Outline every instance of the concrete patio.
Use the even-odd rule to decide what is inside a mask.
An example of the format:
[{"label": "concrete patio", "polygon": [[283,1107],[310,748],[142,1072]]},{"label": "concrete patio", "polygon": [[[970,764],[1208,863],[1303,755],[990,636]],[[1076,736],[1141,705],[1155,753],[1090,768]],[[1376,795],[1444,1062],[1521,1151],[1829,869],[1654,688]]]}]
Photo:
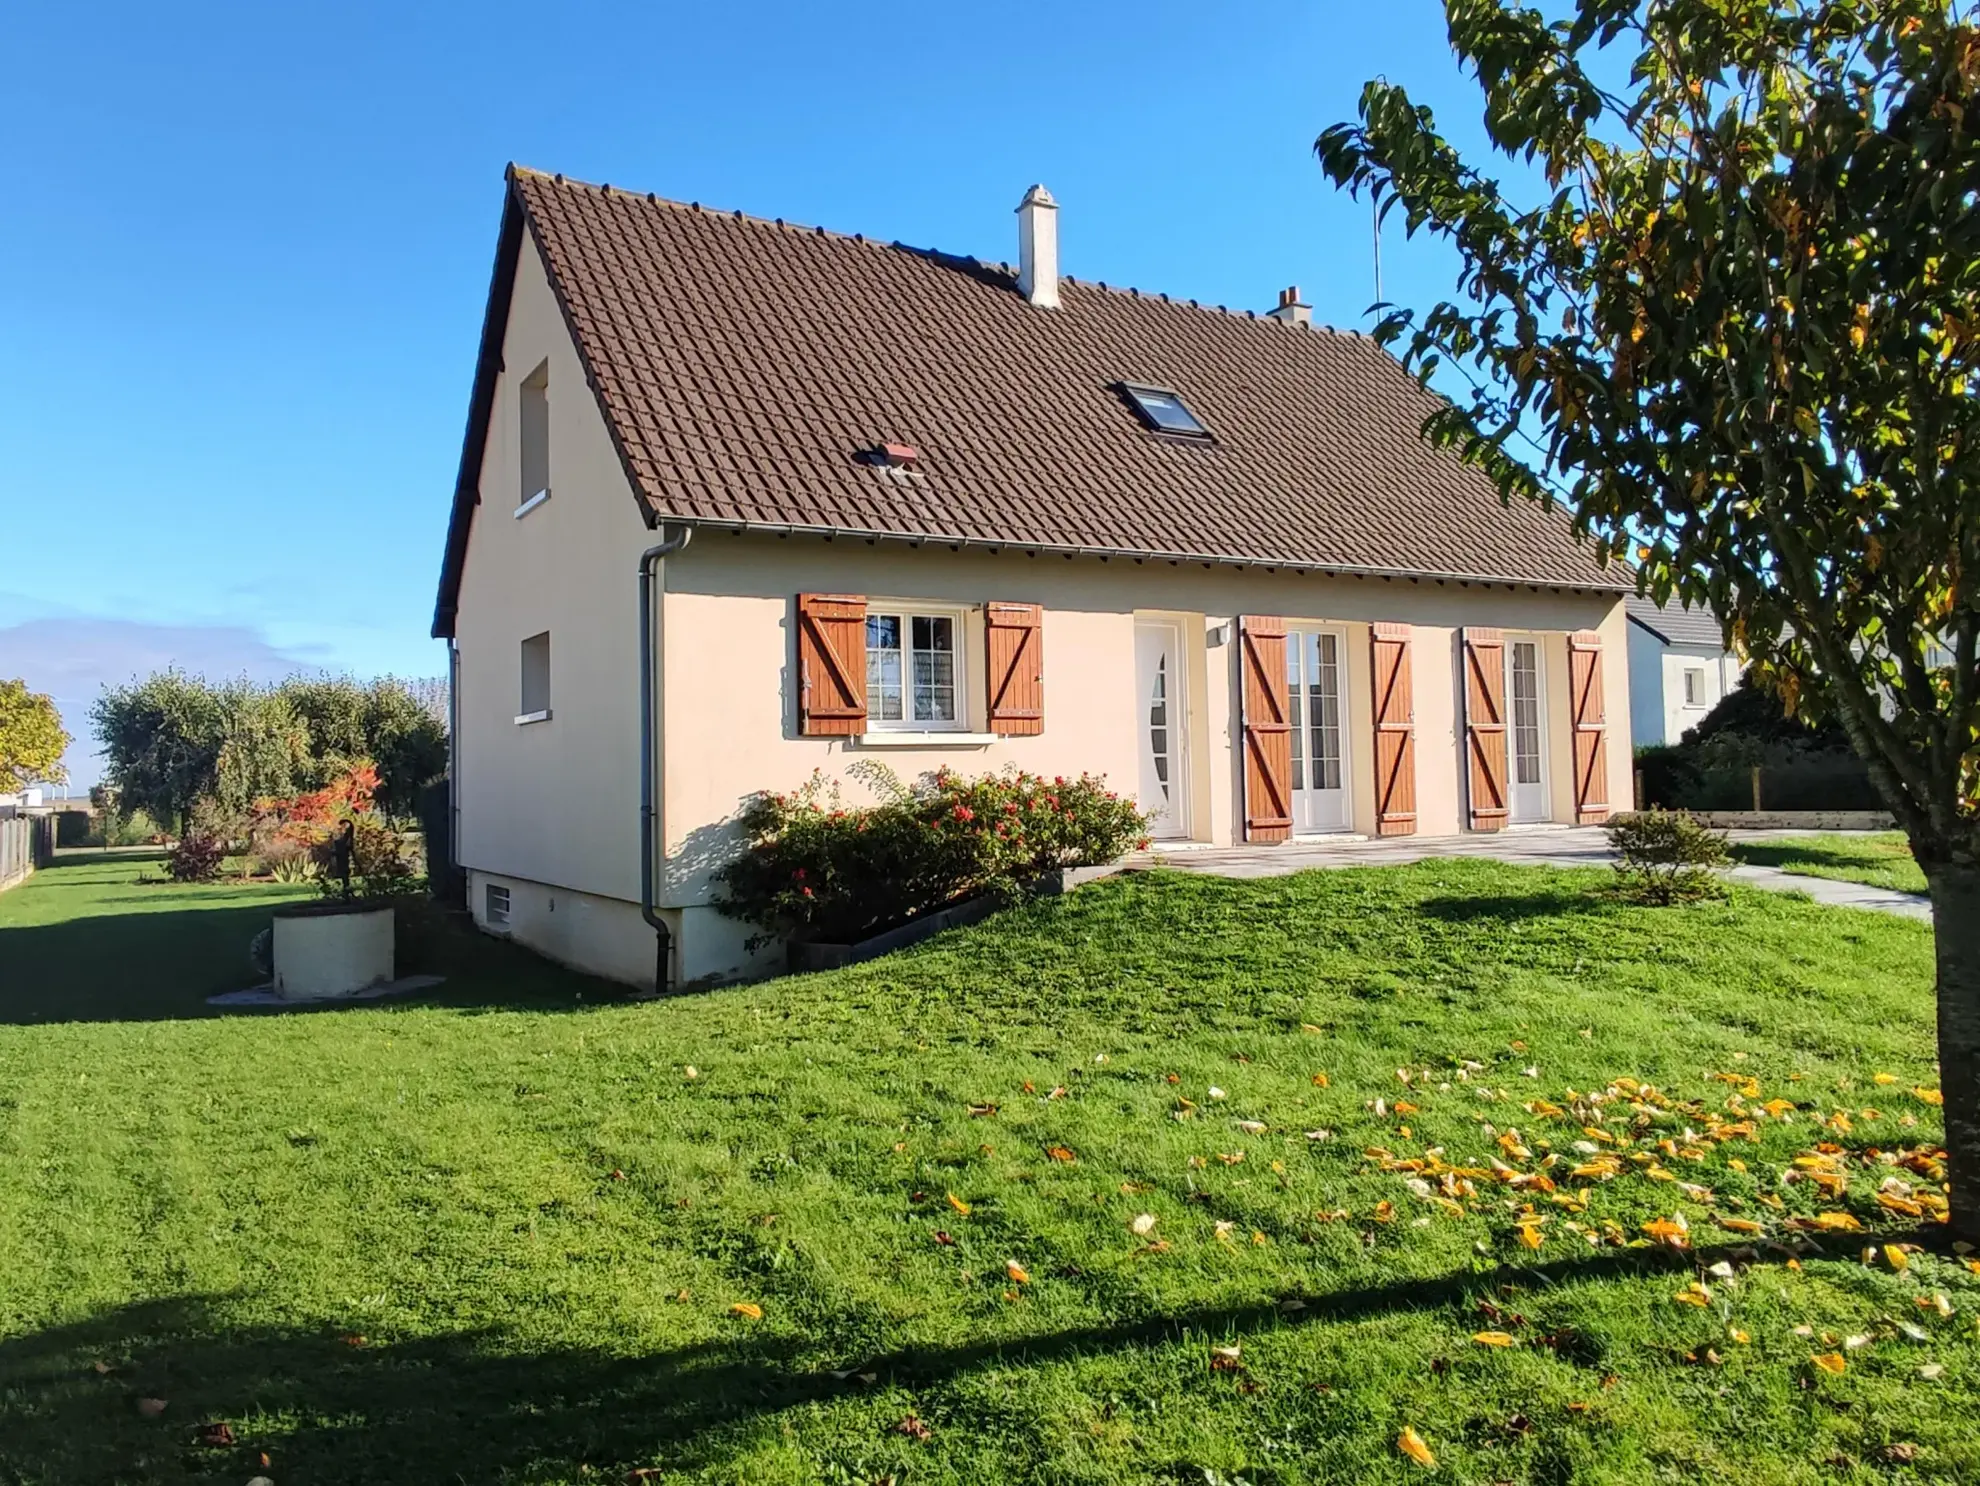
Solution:
[{"label": "concrete patio", "polygon": [[[1128,860],[1129,870],[1159,867],[1242,879],[1272,877],[1317,868],[1402,865],[1433,858],[1476,857],[1522,865],[1562,867],[1608,866],[1616,860],[1605,832],[1599,827],[1546,827],[1451,837],[1349,838],[1290,842],[1280,846],[1206,847],[1161,845]],[[1800,892],[1821,903],[1883,912],[1930,922],[1932,914],[1928,898],[1836,879],[1792,874],[1772,867],[1741,865],[1726,870],[1728,877],[1762,889]],[[1726,833],[1734,843],[1846,834],[1834,832],[1771,830],[1736,830]]]}]

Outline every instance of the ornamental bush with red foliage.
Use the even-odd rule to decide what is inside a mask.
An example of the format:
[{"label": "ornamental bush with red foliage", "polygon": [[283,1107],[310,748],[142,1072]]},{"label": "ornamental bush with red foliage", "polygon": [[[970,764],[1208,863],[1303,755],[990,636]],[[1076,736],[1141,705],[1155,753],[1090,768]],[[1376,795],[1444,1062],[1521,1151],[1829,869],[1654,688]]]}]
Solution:
[{"label": "ornamental bush with red foliage", "polygon": [[196,830],[188,830],[171,849],[166,860],[166,871],[172,881],[186,883],[201,883],[214,881],[218,877],[226,851],[226,844],[219,836]]},{"label": "ornamental bush with red foliage", "polygon": [[1148,818],[1096,775],[1050,778],[1014,770],[969,779],[944,768],[911,789],[882,765],[862,764],[853,769],[878,796],[876,804],[845,806],[837,787],[818,772],[797,792],[755,796],[740,819],[749,841],[742,853],[713,874],[722,894],[717,907],[766,931],[753,942],[785,937],[835,943],[854,942],[966,898],[987,895],[1014,902],[1050,869],[1104,864],[1145,843]]},{"label": "ornamental bush with red foliage", "polygon": [[374,809],[380,779],[374,766],[361,762],[333,780],[326,788],[287,798],[257,800],[250,833],[251,849],[283,874],[290,863],[313,863],[316,886],[325,897],[344,894],[345,882],[332,871],[336,844],[348,826],[352,832],[351,895],[371,899],[391,897],[410,891],[418,877],[398,837]]}]

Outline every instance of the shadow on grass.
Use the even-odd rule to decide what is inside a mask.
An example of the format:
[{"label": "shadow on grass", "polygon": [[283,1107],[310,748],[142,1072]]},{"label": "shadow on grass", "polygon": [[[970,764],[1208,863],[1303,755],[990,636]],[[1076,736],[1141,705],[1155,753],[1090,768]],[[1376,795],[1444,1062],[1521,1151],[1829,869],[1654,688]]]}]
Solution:
[{"label": "shadow on grass", "polygon": [[1512,895],[1466,895],[1429,898],[1417,905],[1417,911],[1426,916],[1448,922],[1465,923],[1483,920],[1511,921],[1557,917],[1571,914],[1602,913],[1616,906],[1615,901],[1594,890],[1571,888],[1556,888],[1528,894]]},{"label": "shadow on grass", "polygon": [[[535,1347],[492,1328],[391,1343],[367,1343],[329,1329],[240,1327],[226,1321],[227,1297],[151,1300],[0,1343],[0,1478],[25,1480],[240,1479],[263,1472],[289,1482],[481,1481],[605,1471],[607,1480],[647,1463],[684,1471],[717,1466],[742,1445],[739,1428],[792,1408],[865,1391],[858,1379],[833,1377],[835,1367],[875,1376],[878,1385],[931,1390],[972,1371],[1214,1337],[1471,1305],[1509,1283],[1530,1289],[1534,1305],[1553,1285],[1687,1271],[1733,1256],[1767,1262],[1788,1252],[1731,1245],[1688,1253],[1637,1250],[1280,1300],[1277,1304],[1190,1310],[1031,1337],[905,1349],[879,1356],[822,1357],[816,1340],[750,1333],[643,1356]],[[1565,1362],[1600,1369],[1600,1353],[1556,1332],[1550,1343]],[[201,1447],[199,1425],[227,1421],[234,1442]],[[1916,1241],[1919,1231],[1852,1235],[1852,1242]],[[167,1400],[161,1418],[141,1415],[140,1398]]]},{"label": "shadow on grass", "polygon": [[[430,971],[447,977],[443,985],[407,999],[318,1004],[291,1008],[214,1007],[205,998],[250,987],[263,979],[250,962],[249,942],[270,923],[273,909],[296,899],[249,887],[229,893],[222,884],[200,903],[146,912],[93,913],[50,923],[0,926],[0,1025],[169,1020],[199,1017],[315,1015],[439,1006],[473,1009],[589,1010],[627,997],[627,988],[567,969],[475,931],[463,915],[427,914],[416,936],[400,934],[400,974]],[[142,889],[98,902],[144,902]]]}]

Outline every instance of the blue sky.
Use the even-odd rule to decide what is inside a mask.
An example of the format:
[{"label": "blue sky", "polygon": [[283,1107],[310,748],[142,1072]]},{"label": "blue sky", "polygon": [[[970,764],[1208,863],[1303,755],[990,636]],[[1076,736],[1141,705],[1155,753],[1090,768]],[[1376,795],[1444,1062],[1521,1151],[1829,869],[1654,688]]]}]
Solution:
[{"label": "blue sky", "polygon": [[[998,11],[913,4],[344,4],[330,8],[198,3],[25,7],[10,19],[8,100],[0,126],[11,203],[0,219],[0,526],[6,549],[58,552],[0,564],[0,671],[55,693],[80,739],[96,685],[173,661],[214,674],[278,675],[298,667],[437,675],[444,655],[426,633],[507,162],[993,259],[1015,257],[1015,202],[1035,179],[1060,200],[1064,271],[1220,303],[1266,309],[1293,282],[1329,323],[1361,326],[1372,295],[1369,213],[1330,189],[1309,149],[1376,73],[1407,84],[1470,140],[1478,107],[1461,85],[1435,3],[1065,4]],[[1383,247],[1388,295],[1421,302],[1450,288],[1451,260],[1391,229]],[[94,776],[86,742],[71,753],[79,780]]]}]

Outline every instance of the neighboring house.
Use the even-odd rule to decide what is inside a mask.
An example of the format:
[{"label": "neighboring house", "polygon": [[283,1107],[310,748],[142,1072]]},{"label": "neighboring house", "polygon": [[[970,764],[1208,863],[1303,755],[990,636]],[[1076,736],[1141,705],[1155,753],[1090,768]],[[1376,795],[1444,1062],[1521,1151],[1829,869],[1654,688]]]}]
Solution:
[{"label": "neighboring house", "polygon": [[1012,268],[511,169],[433,631],[452,642],[457,853],[478,921],[572,964],[635,983],[737,977],[769,963],[711,903],[709,872],[738,848],[734,817],[753,792],[796,788],[818,769],[865,797],[849,766],[874,759],[910,779],[937,767],[1103,773],[1157,814],[1153,834],[1170,841],[1263,844],[1325,833],[1437,834],[1599,819],[1629,796],[1624,575],[1601,567],[1559,510],[1501,502],[1490,480],[1419,438],[1433,398],[1370,339],[1316,328],[1293,290],[1264,316],[1059,277],[1055,203],[1036,187],[1019,207],[1020,267]]},{"label": "neighboring house", "polygon": [[1721,698],[1738,687],[1745,665],[1726,648],[1722,626],[1709,610],[1688,608],[1674,601],[1661,607],[1648,597],[1627,597],[1631,727],[1633,747],[1679,743],[1683,733],[1700,721]]}]

